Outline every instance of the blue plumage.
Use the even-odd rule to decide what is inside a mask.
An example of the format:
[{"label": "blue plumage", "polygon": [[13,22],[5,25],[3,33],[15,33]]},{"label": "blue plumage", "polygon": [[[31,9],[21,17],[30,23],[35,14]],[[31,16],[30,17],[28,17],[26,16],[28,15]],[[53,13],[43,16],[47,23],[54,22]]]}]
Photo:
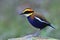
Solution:
[{"label": "blue plumage", "polygon": [[44,21],[39,18],[40,20],[40,21],[34,17],[34,19],[31,19],[30,15],[29,17],[27,17],[28,20],[34,27],[42,29],[47,26],[48,26],[48,24],[41,21]]}]

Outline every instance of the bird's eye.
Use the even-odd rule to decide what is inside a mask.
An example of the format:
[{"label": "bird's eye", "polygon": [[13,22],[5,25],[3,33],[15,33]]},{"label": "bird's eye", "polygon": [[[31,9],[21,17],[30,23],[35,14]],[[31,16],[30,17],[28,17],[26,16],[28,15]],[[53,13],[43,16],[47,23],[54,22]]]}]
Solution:
[{"label": "bird's eye", "polygon": [[28,14],[33,12],[35,11],[28,11],[24,12],[24,14]]}]

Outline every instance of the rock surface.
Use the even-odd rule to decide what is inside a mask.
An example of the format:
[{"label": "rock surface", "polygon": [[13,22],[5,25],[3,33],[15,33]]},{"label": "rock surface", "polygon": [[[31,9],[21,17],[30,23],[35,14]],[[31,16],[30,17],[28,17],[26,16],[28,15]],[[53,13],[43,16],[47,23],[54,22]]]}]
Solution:
[{"label": "rock surface", "polygon": [[34,37],[31,35],[27,35],[27,36],[16,38],[12,38],[7,40],[57,40],[59,39],[49,38],[44,38],[38,37]]}]

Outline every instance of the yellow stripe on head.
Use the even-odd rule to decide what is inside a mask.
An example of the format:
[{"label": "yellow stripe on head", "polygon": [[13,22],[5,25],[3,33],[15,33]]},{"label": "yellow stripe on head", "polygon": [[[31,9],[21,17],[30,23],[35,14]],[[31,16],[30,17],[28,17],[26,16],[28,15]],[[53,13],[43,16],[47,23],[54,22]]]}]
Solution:
[{"label": "yellow stripe on head", "polygon": [[23,13],[27,11],[34,11],[30,8],[27,8],[23,10]]}]

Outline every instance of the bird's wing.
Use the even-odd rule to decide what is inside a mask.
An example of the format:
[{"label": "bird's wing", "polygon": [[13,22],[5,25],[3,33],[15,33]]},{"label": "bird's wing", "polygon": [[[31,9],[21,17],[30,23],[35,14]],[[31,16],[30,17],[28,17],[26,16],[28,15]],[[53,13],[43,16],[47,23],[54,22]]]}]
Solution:
[{"label": "bird's wing", "polygon": [[[36,13],[34,14],[36,16],[37,19],[43,22],[44,21],[46,23],[50,24],[42,14],[36,14]],[[39,19],[38,18],[39,18]],[[41,20],[40,20],[41,19]]]}]

